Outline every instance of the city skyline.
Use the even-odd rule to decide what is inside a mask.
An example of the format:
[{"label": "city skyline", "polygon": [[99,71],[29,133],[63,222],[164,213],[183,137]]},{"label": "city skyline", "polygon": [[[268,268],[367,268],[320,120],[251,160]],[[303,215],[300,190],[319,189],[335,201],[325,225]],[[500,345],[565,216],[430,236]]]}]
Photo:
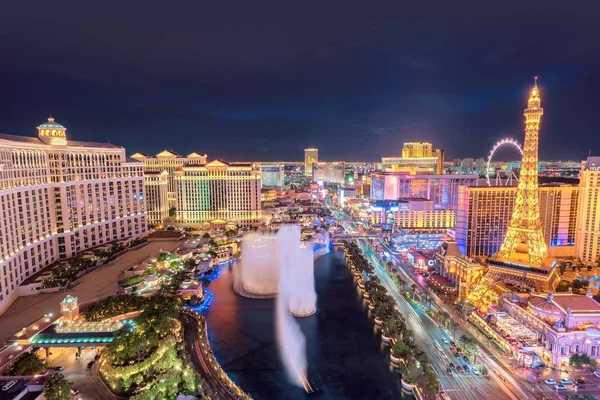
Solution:
[{"label": "city skyline", "polygon": [[[141,14],[137,6],[123,5],[118,13],[97,9],[91,18],[85,8],[39,2],[33,15],[28,5],[11,4],[0,18],[5,32],[0,48],[6,90],[0,110],[1,133],[32,136],[40,119],[51,114],[84,140],[117,143],[131,151],[155,154],[166,147],[180,152],[189,147],[215,158],[240,161],[300,159],[303,148],[321,148],[323,160],[371,160],[399,155],[402,143],[421,139],[446,150],[447,158],[484,157],[496,140],[508,136],[523,138],[523,129],[514,105],[524,101],[533,75],[540,75],[540,86],[550,114],[541,127],[540,159],[585,159],[590,148],[597,154],[600,144],[595,128],[600,122],[593,107],[600,84],[598,69],[600,50],[593,39],[596,26],[590,13],[544,3],[542,14],[534,4],[503,4],[501,11],[441,5],[432,10],[417,4],[364,9],[358,2],[301,9],[239,7],[235,13],[216,4],[185,10],[164,10],[151,1]],[[61,23],[47,29],[47,15],[61,15]],[[498,20],[511,21],[510,33]],[[20,29],[24,19],[33,29]]]}]

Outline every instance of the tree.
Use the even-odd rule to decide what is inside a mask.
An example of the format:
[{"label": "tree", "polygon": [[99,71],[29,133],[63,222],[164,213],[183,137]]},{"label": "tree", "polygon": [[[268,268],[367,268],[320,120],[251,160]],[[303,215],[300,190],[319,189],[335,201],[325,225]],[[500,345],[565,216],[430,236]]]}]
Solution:
[{"label": "tree", "polygon": [[176,209],[177,208],[174,207],[170,208],[168,213],[169,217],[175,217],[176,215]]},{"label": "tree", "polygon": [[211,237],[211,236],[207,231],[202,237],[206,239],[210,239]]},{"label": "tree", "polygon": [[486,376],[488,373],[489,372],[487,366],[483,364],[478,366],[479,371],[482,375]]},{"label": "tree", "polygon": [[56,374],[51,378],[44,384],[44,395],[47,400],[71,400],[70,386],[70,382],[60,373]]},{"label": "tree", "polygon": [[41,361],[35,353],[27,353],[20,357],[11,369],[9,374],[16,376],[21,376],[34,375],[39,373],[45,368],[45,364]]},{"label": "tree", "polygon": [[411,284],[411,298],[414,299],[416,290],[417,290],[417,288],[416,284],[412,283],[414,284]]},{"label": "tree", "polygon": [[459,326],[459,323],[456,321],[452,319],[450,319],[450,326],[452,329],[453,336],[453,340],[456,341],[456,330]]},{"label": "tree", "polygon": [[396,357],[399,358],[406,358],[411,355],[411,351],[410,347],[405,344],[403,340],[396,340],[394,344],[391,349],[392,354]]}]

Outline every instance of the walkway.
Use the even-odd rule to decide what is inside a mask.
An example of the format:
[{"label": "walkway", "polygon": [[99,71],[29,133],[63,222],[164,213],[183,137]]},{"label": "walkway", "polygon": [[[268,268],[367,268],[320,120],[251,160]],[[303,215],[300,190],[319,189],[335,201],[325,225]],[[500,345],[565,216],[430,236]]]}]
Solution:
[{"label": "walkway", "polygon": [[184,314],[180,314],[180,320],[184,328],[184,341],[186,350],[189,355],[196,370],[207,380],[211,387],[217,389],[218,398],[223,400],[230,399],[234,400],[238,398],[229,392],[228,388],[224,385],[222,380],[215,373],[204,358],[200,349],[200,340],[198,330],[199,329],[198,324],[194,318]]},{"label": "walkway", "polygon": [[[122,272],[128,268],[141,262],[152,255],[157,254],[160,250],[173,251],[181,242],[179,241],[163,241],[159,242],[152,242],[139,249],[129,251],[117,258],[113,264],[102,266],[78,279],[75,287],[67,292],[79,299],[80,304],[84,302],[116,294],[118,287],[117,283]],[[66,296],[66,291],[19,297],[0,318],[0,343],[4,342],[10,336],[48,313],[59,314],[60,308],[60,302]]]}]

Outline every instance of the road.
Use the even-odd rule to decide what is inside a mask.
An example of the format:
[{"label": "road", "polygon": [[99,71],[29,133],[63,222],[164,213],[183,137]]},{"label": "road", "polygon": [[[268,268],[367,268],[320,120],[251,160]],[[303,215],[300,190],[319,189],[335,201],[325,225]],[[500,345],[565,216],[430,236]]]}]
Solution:
[{"label": "road", "polygon": [[188,353],[195,368],[208,381],[211,386],[217,390],[218,398],[223,400],[230,399],[235,400],[237,397],[231,394],[220,378],[216,375],[211,367],[206,362],[200,350],[200,340],[198,332],[198,325],[195,319],[185,314],[180,314],[180,320],[184,328],[184,342],[187,353]]},{"label": "road", "polygon": [[[367,245],[361,242],[361,247],[367,259],[373,264],[376,275],[380,278],[382,284],[387,288],[389,293],[396,301],[399,310],[405,317],[407,326],[413,330],[415,342],[421,350],[425,352],[436,371],[441,385],[450,398],[457,399],[473,399],[492,398],[496,399],[503,398],[516,400],[520,398],[515,396],[506,386],[502,384],[494,377],[489,381],[482,377],[466,373],[462,374],[457,373],[450,377],[445,370],[450,362],[456,363],[456,359],[442,341],[442,337],[451,340],[441,328],[421,309],[414,306],[402,296],[399,289],[377,257]],[[505,395],[499,398],[500,393]],[[437,344],[442,350],[438,349]]]}]

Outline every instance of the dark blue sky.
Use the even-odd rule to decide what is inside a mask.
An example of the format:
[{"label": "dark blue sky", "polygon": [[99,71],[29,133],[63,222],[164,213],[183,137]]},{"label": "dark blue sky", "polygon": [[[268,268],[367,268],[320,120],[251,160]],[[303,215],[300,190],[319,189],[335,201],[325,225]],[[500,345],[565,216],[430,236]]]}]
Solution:
[{"label": "dark blue sky", "polygon": [[143,2],[20,1],[4,4],[0,16],[0,132],[30,136],[49,113],[68,128],[71,139],[106,141],[125,146],[130,154],[138,150],[154,154],[166,147],[185,154],[195,151],[230,160],[301,160],[304,147],[319,147],[321,159],[372,160],[399,154],[403,141],[429,141],[446,150],[447,158],[485,156],[495,140],[511,135],[523,141],[523,110],[534,75],[539,75],[545,114],[542,125],[540,155],[544,159],[584,158],[590,149],[600,155],[600,37],[599,6],[594,2],[503,2],[394,1],[220,2],[147,0]]}]

